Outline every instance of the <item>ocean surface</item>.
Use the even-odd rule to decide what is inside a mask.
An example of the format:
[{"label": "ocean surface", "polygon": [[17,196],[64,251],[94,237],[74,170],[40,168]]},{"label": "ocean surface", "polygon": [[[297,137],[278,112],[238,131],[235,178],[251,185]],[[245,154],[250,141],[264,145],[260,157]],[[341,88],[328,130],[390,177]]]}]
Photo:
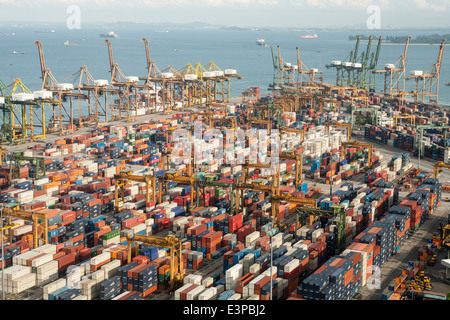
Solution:
[{"label": "ocean surface", "polygon": [[[325,82],[336,83],[336,70],[324,67],[333,60],[344,60],[350,51],[354,49],[355,42],[348,39],[349,35],[361,34],[368,35],[373,34],[375,38],[372,44],[372,53],[376,48],[378,36],[397,35],[416,35],[437,33],[444,34],[444,30],[410,31],[378,31],[356,32],[320,31],[308,33],[297,31],[261,31],[212,29],[192,30],[170,29],[166,32],[142,29],[113,29],[120,37],[111,39],[114,59],[126,76],[146,76],[146,58],[143,37],[148,38],[151,58],[161,71],[171,66],[178,70],[183,68],[189,63],[206,65],[212,61],[221,69],[236,69],[243,79],[231,79],[231,96],[238,96],[246,89],[252,86],[260,87],[262,93],[268,93],[268,86],[273,80],[273,64],[270,46],[257,46],[256,39],[263,38],[267,45],[272,45],[276,54],[276,46],[280,46],[282,56],[284,60],[293,64],[297,64],[296,47],[300,48],[300,57],[308,68],[317,68],[323,72]],[[106,43],[100,34],[111,30],[87,29],[71,30],[64,28],[55,28],[55,33],[38,33],[37,30],[51,30],[51,29],[24,27],[20,28],[4,27],[0,29],[0,78],[8,85],[16,78],[20,78],[27,87],[32,91],[41,89],[40,66],[37,46],[33,41],[40,40],[43,46],[46,65],[52,72],[58,82],[64,82],[82,66],[86,65],[89,71],[95,79],[110,79],[108,52]],[[411,70],[428,70],[437,60],[439,45],[410,45],[407,60],[407,76]],[[450,82],[450,53],[447,46],[444,52],[441,74],[439,103],[450,104],[450,86],[445,86],[444,82]],[[404,50],[404,44],[396,45],[384,44],[381,49],[379,61],[377,69],[383,69],[386,63],[395,63]],[[318,39],[302,39],[298,36],[317,32]],[[383,87],[384,77],[377,76],[377,91],[381,91]],[[360,43],[359,55],[366,51],[367,42]],[[66,40],[77,42],[78,46],[64,46]],[[407,82],[407,89],[412,91],[415,82],[411,80]],[[12,54],[13,50],[24,54]]]}]

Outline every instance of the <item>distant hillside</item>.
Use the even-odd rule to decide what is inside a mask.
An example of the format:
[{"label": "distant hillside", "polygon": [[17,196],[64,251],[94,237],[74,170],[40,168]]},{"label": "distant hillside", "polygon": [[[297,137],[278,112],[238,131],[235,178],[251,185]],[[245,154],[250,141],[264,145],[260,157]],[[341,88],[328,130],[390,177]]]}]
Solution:
[{"label": "distant hillside", "polygon": [[[450,39],[450,34],[445,34],[441,35],[437,34],[434,34],[430,35],[420,35],[410,40],[410,43],[414,44],[440,44],[443,39]],[[384,42],[397,43],[405,43],[407,39],[407,36],[387,36],[384,40],[386,41]],[[361,36],[361,40],[368,40],[370,36],[362,35]],[[353,36],[349,36],[349,40],[355,40],[357,39],[357,35]]]}]

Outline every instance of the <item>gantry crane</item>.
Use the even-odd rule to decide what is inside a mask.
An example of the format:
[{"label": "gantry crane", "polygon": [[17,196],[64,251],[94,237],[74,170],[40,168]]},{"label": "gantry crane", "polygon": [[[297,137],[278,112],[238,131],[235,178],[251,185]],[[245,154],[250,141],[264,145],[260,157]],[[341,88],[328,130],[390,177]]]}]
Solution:
[{"label": "gantry crane", "polygon": [[[368,89],[371,91],[375,91],[376,85],[376,78],[373,74],[373,72],[376,68],[378,63],[380,50],[381,50],[382,38],[380,35],[376,51],[370,54],[372,36],[370,36],[369,41],[366,52],[361,58],[360,68],[356,68],[357,72],[353,83],[357,88],[364,89]],[[355,67],[356,63],[352,66]]]},{"label": "gantry crane", "polygon": [[333,98],[324,97],[319,95],[316,95],[314,100],[317,100],[317,109],[319,113],[323,112],[324,104],[325,103],[335,104],[337,107],[337,112],[340,113],[341,105],[341,101],[337,99]]},{"label": "gantry crane", "polygon": [[186,84],[185,92],[186,91],[185,97],[186,105],[189,107],[196,105],[205,105],[206,101],[206,89],[203,83],[203,72],[207,70],[199,63],[193,65],[189,63],[188,65],[177,71],[183,78]]},{"label": "gantry crane", "polygon": [[328,122],[330,123],[325,124],[325,132],[328,133],[329,133],[330,129],[330,127],[337,127],[346,128],[347,130],[347,141],[350,141],[352,132],[352,125],[349,123],[332,122]]},{"label": "gantry crane", "polygon": [[[75,118],[74,122],[77,127],[82,127],[84,124],[95,123],[97,127],[107,124],[109,120],[115,120],[118,118],[113,116],[114,112],[113,104],[114,100],[114,96],[119,90],[108,87],[109,81],[102,79],[95,80],[86,66],[82,66],[77,72],[72,75],[74,84],[76,84],[76,90],[81,93],[85,91],[87,92],[88,111],[89,116],[82,116],[81,111],[79,114],[79,119]],[[109,96],[109,102],[108,99],[108,94]]]},{"label": "gantry crane", "polygon": [[[163,90],[164,85],[163,80],[161,76],[161,72],[154,60],[151,60],[148,42],[147,38],[142,38],[145,47],[146,57],[146,62],[147,76],[138,78],[141,80],[144,80],[144,84],[147,90],[147,100],[148,114],[156,111],[158,100],[159,102],[158,96],[159,90]],[[164,105],[167,104],[163,102]]]},{"label": "gantry crane", "polygon": [[354,117],[354,113],[357,112],[361,112],[368,111],[372,112],[372,115],[375,120],[375,124],[378,124],[378,116],[379,110],[372,108],[356,108],[352,107],[351,109],[350,116],[350,123],[352,127],[352,131],[353,130],[355,121]]},{"label": "gantry crane", "polygon": [[304,86],[309,87],[313,87],[317,86],[316,80],[319,80],[322,84],[323,82],[323,77],[320,77],[316,79],[316,75],[324,73],[316,68],[308,68],[304,63],[302,60],[300,60],[299,48],[297,46],[296,50],[297,54],[297,81],[300,91],[303,87]]},{"label": "gantry crane", "polygon": [[[349,55],[342,61],[332,61],[331,64],[326,65],[326,69],[332,68],[336,68],[337,73],[336,80],[336,86],[351,86],[351,79],[349,71],[351,66],[356,62],[358,55],[359,47],[361,36],[358,34],[356,42],[355,49],[349,53]],[[344,74],[344,70],[347,74],[346,78]]]},{"label": "gantry crane", "polygon": [[[53,75],[50,69],[46,67],[42,44],[40,41],[34,41],[38,48],[41,70],[42,86],[42,90],[52,92],[52,100],[48,104],[51,108],[52,116],[49,122],[47,129],[48,132],[59,132],[61,136],[76,131],[74,124],[74,99],[78,100],[78,112],[81,116],[83,109],[81,103],[83,101],[89,105],[88,96],[79,90],[75,90],[73,83],[58,82]],[[69,105],[68,109],[64,104],[69,101]],[[67,120],[62,120],[66,117],[67,115]],[[67,123],[67,127],[63,126]]]},{"label": "gantry crane", "polygon": [[271,208],[272,216],[275,220],[277,225],[279,226],[281,222],[278,215],[279,211],[279,206],[280,202],[284,202],[296,204],[309,207],[310,208],[317,208],[317,200],[315,199],[301,198],[294,197],[288,194],[278,195],[276,195],[272,194],[271,199],[271,204],[272,204]]},{"label": "gantry crane", "polygon": [[252,164],[246,163],[247,167],[262,168],[274,168],[272,176],[272,185],[264,185],[261,180],[260,182],[246,183],[245,168],[243,171],[243,179],[244,177],[243,183],[236,183],[234,186],[236,190],[236,213],[238,214],[240,211],[240,202],[244,203],[243,198],[244,197],[243,190],[248,189],[256,191],[267,192],[273,196],[279,194],[280,182],[280,168],[279,164]]},{"label": "gantry crane", "polygon": [[45,158],[41,157],[32,157],[24,156],[24,151],[14,151],[10,159],[10,181],[16,178],[20,178],[20,168],[22,161],[26,161],[30,162],[35,169],[35,174],[34,179],[38,179],[46,175],[46,171]]},{"label": "gantry crane", "polygon": [[[420,165],[421,157],[423,157],[423,151],[422,153],[423,145],[423,133],[424,129],[449,129],[450,127],[449,125],[445,125],[441,124],[443,125],[416,125],[415,135],[414,140],[414,149],[419,152],[418,153],[418,169],[420,169]],[[448,130],[445,133],[446,135]]]},{"label": "gantry crane", "polygon": [[199,180],[194,184],[196,184],[197,200],[197,207],[200,207],[200,188],[204,189],[203,190],[203,198],[205,195],[205,187],[218,187],[227,188],[229,189],[230,209],[230,214],[234,216],[235,210],[235,195],[234,191],[235,187],[235,184],[233,183],[218,181]]},{"label": "gantry crane", "polygon": [[7,152],[7,151],[6,147],[2,146],[0,146],[0,166],[6,164],[7,164],[8,157]]},{"label": "gantry crane", "polygon": [[284,87],[293,87],[295,79],[295,73],[297,66],[292,64],[285,61],[281,56],[280,46],[277,46],[278,54],[276,58],[273,51],[273,47],[271,46],[272,55],[274,66],[274,80],[272,86],[273,90],[279,90]]},{"label": "gantry crane", "polygon": [[254,87],[252,87],[242,92],[242,102],[245,103],[253,102],[258,100],[260,95],[258,90],[257,92]]},{"label": "gantry crane", "polygon": [[400,103],[403,104],[405,95],[406,95],[405,88],[405,80],[406,62],[409,45],[411,38],[409,35],[406,39],[406,43],[404,48],[404,52],[394,64],[386,64],[384,70],[377,70],[372,72],[375,74],[384,74],[384,88],[383,93],[391,99],[397,96],[400,98]]},{"label": "gantry crane", "polygon": [[[328,210],[323,210],[315,208],[309,208],[304,206],[297,208],[297,212],[301,214],[307,214],[311,216],[316,216],[329,218],[333,219],[334,218],[338,228],[337,234],[338,246],[341,251],[345,250],[345,245],[346,223],[346,214],[344,205],[333,204],[330,211]],[[338,220],[335,219],[338,218]]]},{"label": "gantry crane", "polygon": [[115,182],[115,202],[114,200],[115,208],[115,212],[121,212],[125,201],[125,186],[129,184],[131,180],[132,181],[137,182],[141,182],[146,184],[146,203],[150,202],[150,187],[152,190],[152,201],[155,202],[156,200],[156,176],[148,176],[133,175],[131,170],[123,170],[114,176]]},{"label": "gantry crane", "polygon": [[212,118],[211,121],[211,128],[216,128],[217,126],[217,124],[226,123],[230,124],[232,130],[236,130],[237,126],[237,122],[236,117],[233,117],[229,116],[231,117]]},{"label": "gantry crane", "polygon": [[297,190],[299,186],[302,182],[302,172],[303,160],[303,156],[299,154],[287,153],[281,153],[279,157],[280,159],[285,160],[295,160],[296,162],[295,169],[296,173],[295,184]]},{"label": "gantry crane", "polygon": [[262,125],[266,125],[267,130],[267,134],[270,135],[272,127],[272,121],[270,120],[260,120],[253,118],[248,118],[246,127],[247,129],[251,129],[254,124]]},{"label": "gantry crane", "polygon": [[168,292],[179,286],[183,278],[185,273],[185,269],[183,266],[183,262],[181,240],[173,236],[162,237],[150,236],[134,234],[135,235],[127,234],[127,260],[130,264],[132,260],[132,246],[134,243],[135,255],[137,257],[139,247],[138,242],[148,245],[163,248],[169,249],[170,261],[170,276]]},{"label": "gantry crane", "polygon": [[346,155],[346,151],[348,147],[356,147],[367,148],[368,150],[368,168],[372,168],[372,164],[373,144],[371,143],[365,143],[354,140],[352,141],[348,141],[341,144],[340,152],[341,156],[341,161],[345,159]]},{"label": "gantry crane", "polygon": [[34,93],[29,90],[21,80],[17,78],[8,86],[3,86],[4,84],[0,82],[0,93],[3,97],[4,103],[1,107],[3,115],[2,118],[3,122],[2,125],[4,140],[8,141],[12,144],[24,142],[29,139],[34,142],[37,139],[45,139],[45,114],[44,107],[46,102],[54,102],[50,99],[44,99],[41,97],[37,97]]},{"label": "gantry crane", "polygon": [[439,85],[440,74],[443,54],[446,40],[444,38],[441,43],[438,55],[437,62],[425,72],[423,73],[420,71],[412,71],[410,76],[405,79],[407,80],[414,79],[416,82],[416,88],[413,92],[408,94],[413,95],[416,103],[419,102],[419,96],[421,98],[420,102],[425,103],[425,98],[428,97],[430,103],[438,103]]},{"label": "gantry crane", "polygon": [[164,176],[158,176],[159,184],[159,200],[162,201],[163,191],[164,186],[164,194],[167,194],[168,188],[168,182],[170,181],[184,185],[190,185],[190,213],[194,207],[194,185],[199,179],[194,177],[194,175],[188,176],[190,177],[184,176],[178,176],[177,171],[166,171]]},{"label": "gantry crane", "polygon": [[438,162],[433,165],[433,176],[436,180],[438,173],[442,172],[442,168],[450,169],[450,165],[448,165],[442,162]]},{"label": "gantry crane", "polygon": [[295,129],[291,128],[281,127],[279,130],[280,134],[289,133],[301,134],[300,135],[300,143],[303,143],[305,140],[305,130],[301,129]]},{"label": "gantry crane", "polygon": [[402,114],[400,115],[394,115],[393,118],[393,125],[396,126],[397,126],[398,119],[410,119],[411,121],[411,125],[414,126],[415,126],[415,116],[413,115]]},{"label": "gantry crane", "polygon": [[273,165],[271,163],[263,164],[257,164],[249,163],[249,161],[246,161],[242,166],[244,170],[242,171],[243,175],[242,174],[243,179],[243,183],[247,183],[247,178],[249,175],[250,168],[257,169],[268,169],[272,168]]},{"label": "gantry crane", "polygon": [[207,129],[208,128],[212,128],[213,113],[211,112],[206,111],[204,112],[190,112],[189,116],[190,118],[190,126],[191,132],[194,132],[194,122],[200,117],[202,118],[201,122],[206,121],[205,125]]},{"label": "gantry crane", "polygon": [[231,77],[232,78],[240,79],[244,78],[240,75],[238,75],[234,69],[225,69],[223,72],[212,60],[209,64],[204,67],[207,71],[203,73],[203,80],[205,81],[206,89],[206,103],[214,103],[218,102],[227,103],[229,102],[230,82]]},{"label": "gantry crane", "polygon": [[44,245],[48,244],[48,225],[47,214],[35,211],[30,211],[20,210],[20,206],[15,203],[5,204],[5,206],[3,209],[3,214],[8,220],[8,224],[11,225],[11,218],[18,218],[29,221],[33,222],[32,228],[33,236],[33,244],[34,248]]}]

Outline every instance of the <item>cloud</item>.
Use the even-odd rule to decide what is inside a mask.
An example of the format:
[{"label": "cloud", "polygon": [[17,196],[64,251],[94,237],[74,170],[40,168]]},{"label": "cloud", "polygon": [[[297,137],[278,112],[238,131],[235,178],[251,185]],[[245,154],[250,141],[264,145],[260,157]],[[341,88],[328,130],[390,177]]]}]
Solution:
[{"label": "cloud", "polygon": [[326,8],[339,7],[354,7],[365,8],[373,4],[374,4],[372,0],[299,0],[294,3],[300,6],[305,6]]},{"label": "cloud", "polygon": [[434,1],[437,3],[431,3],[427,1],[429,0],[414,0],[415,5],[419,8],[422,9],[444,10],[445,10],[448,8],[450,0],[449,2],[448,0]]},{"label": "cloud", "polygon": [[191,6],[220,7],[225,7],[245,5],[245,6],[260,5],[278,5],[278,0],[136,0],[132,1],[126,0],[0,0],[0,4],[12,4],[18,6],[26,6],[31,5],[35,6],[54,5],[56,1],[57,3],[70,5],[89,4],[100,6],[112,6],[135,7],[141,6],[164,7]]}]

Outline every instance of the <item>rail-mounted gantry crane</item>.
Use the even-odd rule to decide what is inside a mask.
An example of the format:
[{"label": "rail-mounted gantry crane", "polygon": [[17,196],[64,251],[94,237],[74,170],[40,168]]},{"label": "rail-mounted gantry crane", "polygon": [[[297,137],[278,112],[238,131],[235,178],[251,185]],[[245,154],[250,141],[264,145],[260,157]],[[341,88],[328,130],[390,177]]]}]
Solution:
[{"label": "rail-mounted gantry crane", "polygon": [[372,169],[372,164],[373,144],[371,143],[366,143],[353,140],[353,141],[342,142],[340,149],[341,161],[345,159],[347,152],[347,148],[350,147],[356,147],[367,148],[368,150],[368,156],[367,161],[368,159],[368,163],[367,167]]},{"label": "rail-mounted gantry crane", "polygon": [[183,265],[182,249],[181,240],[172,235],[165,237],[150,236],[134,234],[135,235],[127,234],[127,262],[131,264],[133,246],[134,244],[135,256],[138,255],[139,243],[141,243],[152,246],[169,249],[170,262],[170,271],[169,286],[168,290],[169,292],[180,286],[185,273],[185,269]]},{"label": "rail-mounted gantry crane", "polygon": [[284,152],[280,154],[279,158],[282,160],[294,160],[296,161],[295,168],[296,173],[295,174],[295,184],[297,190],[299,186],[302,182],[302,180],[303,156],[299,154],[296,154]]},{"label": "rail-mounted gantry crane", "polygon": [[276,225],[280,226],[281,224],[278,213],[279,213],[279,206],[281,202],[291,203],[303,206],[310,208],[317,208],[317,199],[300,198],[294,197],[288,194],[278,195],[276,195],[272,194],[271,199],[272,206],[271,207],[271,214],[272,216],[275,220]]},{"label": "rail-mounted gantry crane", "polygon": [[305,140],[305,130],[301,129],[297,129],[282,127],[281,128],[280,126],[279,131],[282,134],[287,133],[291,133],[300,134],[300,143],[303,143]]},{"label": "rail-mounted gantry crane", "polygon": [[[217,187],[226,188],[229,190],[230,210],[230,214],[233,215],[235,214],[235,206],[236,208],[235,201],[235,184],[233,183],[219,181],[199,180],[194,184],[196,185],[197,199],[197,207],[200,207],[200,189],[202,189],[203,198],[205,201],[205,188],[208,187]],[[205,206],[205,202],[203,205]]]},{"label": "rail-mounted gantry crane", "polygon": [[42,212],[21,210],[19,205],[15,203],[6,204],[3,208],[3,216],[7,218],[9,226],[11,223],[12,218],[18,218],[29,221],[32,221],[33,244],[34,248],[44,245],[48,244],[48,225],[47,214]]},{"label": "rail-mounted gantry crane", "polygon": [[159,186],[158,190],[159,192],[159,196],[160,202],[164,194],[162,193],[167,194],[168,190],[168,182],[170,181],[184,185],[190,185],[190,204],[189,208],[191,213],[194,206],[194,185],[199,179],[194,177],[194,175],[188,176],[179,176],[177,171],[166,171],[163,176],[158,176]]},{"label": "rail-mounted gantry crane", "polygon": [[310,217],[310,221],[314,220],[316,219],[311,219],[311,216],[316,217],[324,217],[330,219],[334,219],[338,229],[337,234],[338,247],[342,252],[345,248],[346,220],[346,216],[345,207],[342,205],[334,204],[331,206],[331,210],[325,210],[314,208],[304,206],[297,208],[297,213],[303,216],[308,214]]},{"label": "rail-mounted gantry crane", "polygon": [[325,132],[328,133],[329,133],[330,129],[330,127],[341,128],[346,128],[347,130],[347,141],[350,141],[352,132],[352,125],[349,123],[334,122],[330,122],[326,124],[325,125]]},{"label": "rail-mounted gantry crane", "polygon": [[152,192],[152,201],[155,202],[156,200],[156,177],[147,175],[143,176],[139,175],[133,175],[131,170],[124,170],[114,175],[115,183],[115,202],[114,200],[115,208],[115,212],[121,212],[123,208],[123,204],[125,203],[125,186],[132,182],[140,182],[146,184],[146,202],[148,203],[150,200],[150,188]]},{"label": "rail-mounted gantry crane", "polygon": [[38,179],[46,175],[45,158],[41,157],[33,157],[25,156],[23,151],[14,151],[10,158],[10,181],[17,178],[20,178],[20,167],[23,161],[27,161],[34,167],[35,171],[34,179]]},{"label": "rail-mounted gantry crane", "polygon": [[415,126],[415,121],[416,117],[413,115],[402,114],[400,115],[394,115],[393,118],[393,125],[397,127],[398,119],[410,119],[411,121],[411,125],[414,126]]},{"label": "rail-mounted gantry crane", "polygon": [[271,134],[272,126],[272,121],[270,120],[260,120],[253,118],[248,118],[247,121],[246,127],[247,129],[251,129],[255,124],[258,125],[265,125],[267,130],[267,134],[269,135]]},{"label": "rail-mounted gantry crane", "polygon": [[415,90],[407,94],[413,95],[416,103],[419,102],[425,103],[425,98],[428,98],[430,103],[438,103],[439,88],[439,84],[440,74],[442,62],[446,39],[443,39],[441,42],[438,55],[437,62],[425,72],[420,71],[416,70],[411,72],[410,76],[406,77],[406,80],[415,80],[416,84]]},{"label": "rail-mounted gantry crane", "polygon": [[442,172],[442,170],[443,168],[450,169],[450,165],[446,164],[442,162],[438,162],[433,165],[433,176],[436,180],[438,173]]}]

